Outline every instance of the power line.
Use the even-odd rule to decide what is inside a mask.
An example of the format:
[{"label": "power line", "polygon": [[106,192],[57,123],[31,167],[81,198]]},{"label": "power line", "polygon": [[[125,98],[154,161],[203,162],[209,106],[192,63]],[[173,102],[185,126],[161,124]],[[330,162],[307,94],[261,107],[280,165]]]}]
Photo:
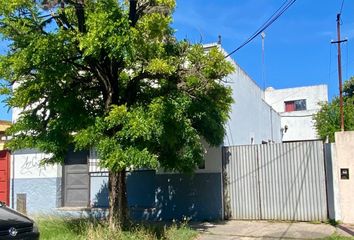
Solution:
[{"label": "power line", "polygon": [[296,0],[290,0],[292,1],[286,0],[276,11],[271,17],[266,20],[266,22],[261,25],[248,39],[237,48],[228,54],[225,58],[229,57],[230,56],[253,40],[255,38],[264,31],[281,16],[288,8],[296,2]]},{"label": "power line", "polygon": [[[229,130],[230,135],[232,143],[233,145],[234,143],[233,136],[232,135],[232,131],[229,123],[227,123]],[[231,146],[231,145],[230,144],[230,146]]]},{"label": "power line", "polygon": [[328,82],[328,86],[331,81],[331,68],[332,64],[331,66],[332,62],[332,45],[330,42],[329,46],[330,44],[330,48],[329,61],[329,68],[328,77],[328,81],[327,84]]}]

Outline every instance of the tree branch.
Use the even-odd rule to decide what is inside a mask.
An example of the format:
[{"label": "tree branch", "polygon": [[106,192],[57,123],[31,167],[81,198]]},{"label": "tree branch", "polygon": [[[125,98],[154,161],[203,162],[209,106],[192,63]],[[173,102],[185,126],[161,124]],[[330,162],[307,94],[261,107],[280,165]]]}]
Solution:
[{"label": "tree branch", "polygon": [[76,15],[78,20],[78,26],[79,32],[84,33],[86,33],[85,13],[84,10],[84,0],[77,0],[75,4],[74,5],[76,11]]},{"label": "tree branch", "polygon": [[65,13],[65,5],[63,1],[61,3],[61,13],[58,15],[61,20],[67,27],[67,28],[72,30],[74,29],[72,25],[69,22],[67,17]]},{"label": "tree branch", "polygon": [[137,0],[130,0],[129,3],[130,1],[129,8],[129,19],[130,21],[132,26],[134,27],[136,24],[138,19],[137,14]]}]

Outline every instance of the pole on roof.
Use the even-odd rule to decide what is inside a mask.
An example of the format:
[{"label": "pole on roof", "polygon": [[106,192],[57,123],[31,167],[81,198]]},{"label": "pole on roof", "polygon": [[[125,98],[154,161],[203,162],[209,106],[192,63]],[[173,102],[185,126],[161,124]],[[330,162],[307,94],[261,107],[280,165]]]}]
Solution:
[{"label": "pole on roof", "polygon": [[218,40],[217,44],[220,45],[222,44],[222,36],[220,35],[218,35]]},{"label": "pole on roof", "polygon": [[262,43],[262,76],[263,88],[265,91],[266,86],[265,73],[265,36],[266,36],[265,32],[263,32],[261,33]]}]

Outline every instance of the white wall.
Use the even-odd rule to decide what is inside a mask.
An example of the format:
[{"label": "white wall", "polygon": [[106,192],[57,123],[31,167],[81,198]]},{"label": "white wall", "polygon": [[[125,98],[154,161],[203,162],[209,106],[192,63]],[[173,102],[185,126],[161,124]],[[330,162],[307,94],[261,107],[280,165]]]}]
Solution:
[{"label": "white wall", "polygon": [[[265,92],[265,101],[281,114],[281,127],[283,130],[283,136],[282,140],[285,141],[313,140],[318,138],[314,125],[313,116],[320,108],[319,103],[328,101],[328,94],[327,85],[315,85],[317,86],[300,87],[296,88],[280,89],[276,90],[272,88],[268,88]],[[307,110],[301,111],[285,112],[285,102],[288,101],[300,100],[302,99],[306,99],[306,106]]]},{"label": "white wall", "polygon": [[314,115],[316,111],[300,111],[306,113],[298,113],[296,110],[295,112],[289,113],[282,113],[281,116],[281,124],[284,129],[286,125],[287,126],[287,130],[283,132],[283,141],[288,141],[309,140],[315,140],[319,138],[315,129],[314,124],[313,115]]},{"label": "white wall", "polygon": [[235,145],[260,144],[265,141],[281,142],[281,130],[280,115],[274,111],[275,110],[264,101],[264,92],[237,64],[233,62],[236,69],[234,73],[230,75],[225,79],[228,83],[226,85],[231,87],[233,92],[233,98],[235,102],[232,105],[232,110],[230,114],[230,119],[226,126],[227,134],[224,140],[224,145],[228,146]]},{"label": "white wall", "polygon": [[[339,188],[340,214],[340,220],[345,223],[354,224],[354,210],[353,212],[354,204],[354,196],[353,192],[354,186],[354,164],[353,160],[354,152],[354,131],[348,131],[344,132],[335,132],[335,149],[336,147],[335,156],[335,160],[334,171],[335,173],[333,177],[337,179]],[[341,179],[341,169],[349,169],[349,179]]]},{"label": "white wall", "polygon": [[203,169],[199,169],[195,172],[200,173],[220,173],[222,170],[222,147],[212,147],[208,145],[204,140],[203,143],[203,144],[205,148],[205,158],[204,156],[205,164],[205,168]]},{"label": "white wall", "polygon": [[28,214],[48,214],[52,213],[53,209],[60,206],[62,193],[61,192],[61,182],[62,170],[61,165],[42,165],[41,160],[51,155],[42,153],[33,149],[25,149],[23,150],[13,152],[11,156],[11,182],[10,186],[11,190],[10,197],[11,207],[17,209],[17,198],[18,194],[25,194],[26,198],[26,206]]},{"label": "white wall", "polygon": [[11,158],[11,178],[19,179],[50,178],[54,178],[61,177],[62,173],[61,169],[61,165],[56,164],[54,165],[41,165],[41,160],[50,156],[35,150],[29,149],[24,150],[13,152]]},{"label": "white wall", "polygon": [[280,89],[267,88],[265,92],[265,101],[275,109],[279,113],[285,112],[285,106],[284,101],[291,101],[295,100],[306,99],[307,110],[317,110],[320,108],[318,104],[320,102],[328,102],[328,94],[327,85],[317,85],[315,86],[298,87],[294,88]]}]

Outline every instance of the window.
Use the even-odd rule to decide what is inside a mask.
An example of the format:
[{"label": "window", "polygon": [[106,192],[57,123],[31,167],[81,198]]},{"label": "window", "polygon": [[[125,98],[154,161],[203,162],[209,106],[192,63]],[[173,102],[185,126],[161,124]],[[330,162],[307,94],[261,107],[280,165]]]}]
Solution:
[{"label": "window", "polygon": [[285,104],[285,112],[300,111],[306,110],[306,100],[304,99],[300,99],[302,100],[286,101]]}]

